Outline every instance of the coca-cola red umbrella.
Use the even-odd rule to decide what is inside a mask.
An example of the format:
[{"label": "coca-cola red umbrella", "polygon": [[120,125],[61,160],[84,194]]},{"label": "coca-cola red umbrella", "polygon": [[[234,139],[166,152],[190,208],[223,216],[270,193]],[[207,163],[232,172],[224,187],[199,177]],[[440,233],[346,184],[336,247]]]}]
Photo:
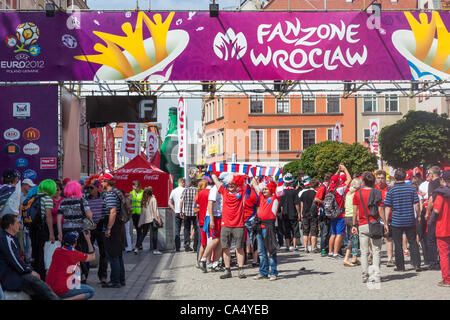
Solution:
[{"label": "coca-cola red umbrella", "polygon": [[112,172],[115,182],[116,189],[123,190],[128,194],[132,189],[132,185],[133,181],[138,180],[140,181],[142,188],[149,186],[153,187],[153,192],[157,200],[158,207],[168,207],[168,199],[173,186],[171,178],[169,174],[154,166],[147,161],[144,156],[138,155],[122,167]]}]

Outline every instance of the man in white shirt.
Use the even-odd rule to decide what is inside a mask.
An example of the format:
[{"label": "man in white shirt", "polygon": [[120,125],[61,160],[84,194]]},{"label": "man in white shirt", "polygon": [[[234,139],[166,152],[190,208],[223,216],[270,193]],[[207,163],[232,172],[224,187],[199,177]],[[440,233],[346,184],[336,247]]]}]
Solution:
[{"label": "man in white shirt", "polygon": [[184,216],[180,213],[181,209],[181,197],[185,188],[185,179],[181,177],[178,181],[178,187],[173,190],[170,195],[168,204],[171,209],[175,212],[175,244],[176,252],[180,252],[181,240],[180,235],[181,227]]}]

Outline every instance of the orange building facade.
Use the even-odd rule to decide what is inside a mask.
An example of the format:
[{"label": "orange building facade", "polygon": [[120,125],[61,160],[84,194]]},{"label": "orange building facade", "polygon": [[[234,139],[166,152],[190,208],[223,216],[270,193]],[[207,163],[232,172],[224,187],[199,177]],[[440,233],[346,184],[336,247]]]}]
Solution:
[{"label": "orange building facade", "polygon": [[328,96],[324,95],[308,96],[293,95],[282,99],[277,99],[272,95],[260,96],[226,96],[204,99],[202,106],[203,111],[204,137],[203,142],[205,162],[242,162],[257,163],[263,165],[283,165],[288,162],[299,159],[304,150],[310,145],[323,141],[331,139],[334,126],[340,122],[342,126],[342,141],[352,143],[356,141],[356,111],[355,98],[351,97],[344,99],[337,96]]}]

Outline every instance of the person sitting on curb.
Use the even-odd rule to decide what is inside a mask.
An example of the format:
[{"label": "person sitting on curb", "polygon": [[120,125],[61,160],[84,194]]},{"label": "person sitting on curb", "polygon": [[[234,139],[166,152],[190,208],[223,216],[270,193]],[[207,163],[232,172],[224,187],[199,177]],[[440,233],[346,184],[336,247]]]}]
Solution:
[{"label": "person sitting on curb", "polygon": [[94,289],[88,285],[80,283],[81,275],[77,282],[76,270],[80,271],[79,262],[87,262],[95,260],[95,252],[91,243],[89,231],[83,232],[83,234],[87,243],[89,254],[84,253],[76,250],[75,249],[79,235],[75,230],[64,235],[62,247],[56,249],[53,255],[52,262],[49,269],[46,282],[54,291],[59,297],[65,300],[89,300],[94,294]]},{"label": "person sitting on curb", "polygon": [[32,299],[41,300],[60,300],[48,285],[40,279],[40,275],[32,269],[32,267],[21,258],[18,241],[16,235],[19,231],[21,225],[17,216],[13,214],[6,214],[1,219],[0,244],[0,281],[1,285],[5,291],[22,291],[31,296]]}]

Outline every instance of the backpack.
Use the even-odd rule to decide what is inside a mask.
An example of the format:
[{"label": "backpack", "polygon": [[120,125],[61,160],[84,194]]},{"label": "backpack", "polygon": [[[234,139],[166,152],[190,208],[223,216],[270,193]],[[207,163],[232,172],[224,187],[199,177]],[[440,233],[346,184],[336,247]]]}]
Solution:
[{"label": "backpack", "polygon": [[132,210],[130,202],[126,200],[121,192],[117,192],[113,190],[113,191],[115,194],[120,200],[121,205],[119,215],[118,213],[118,218],[121,223],[127,223],[131,218]]},{"label": "backpack", "polygon": [[323,202],[325,215],[329,218],[336,218],[341,214],[341,210],[338,205],[335,196],[335,192],[328,192],[325,197]]},{"label": "backpack", "polygon": [[22,214],[23,222],[25,227],[41,227],[43,222],[41,214],[41,199],[43,195],[35,195],[26,199],[22,206]]}]

